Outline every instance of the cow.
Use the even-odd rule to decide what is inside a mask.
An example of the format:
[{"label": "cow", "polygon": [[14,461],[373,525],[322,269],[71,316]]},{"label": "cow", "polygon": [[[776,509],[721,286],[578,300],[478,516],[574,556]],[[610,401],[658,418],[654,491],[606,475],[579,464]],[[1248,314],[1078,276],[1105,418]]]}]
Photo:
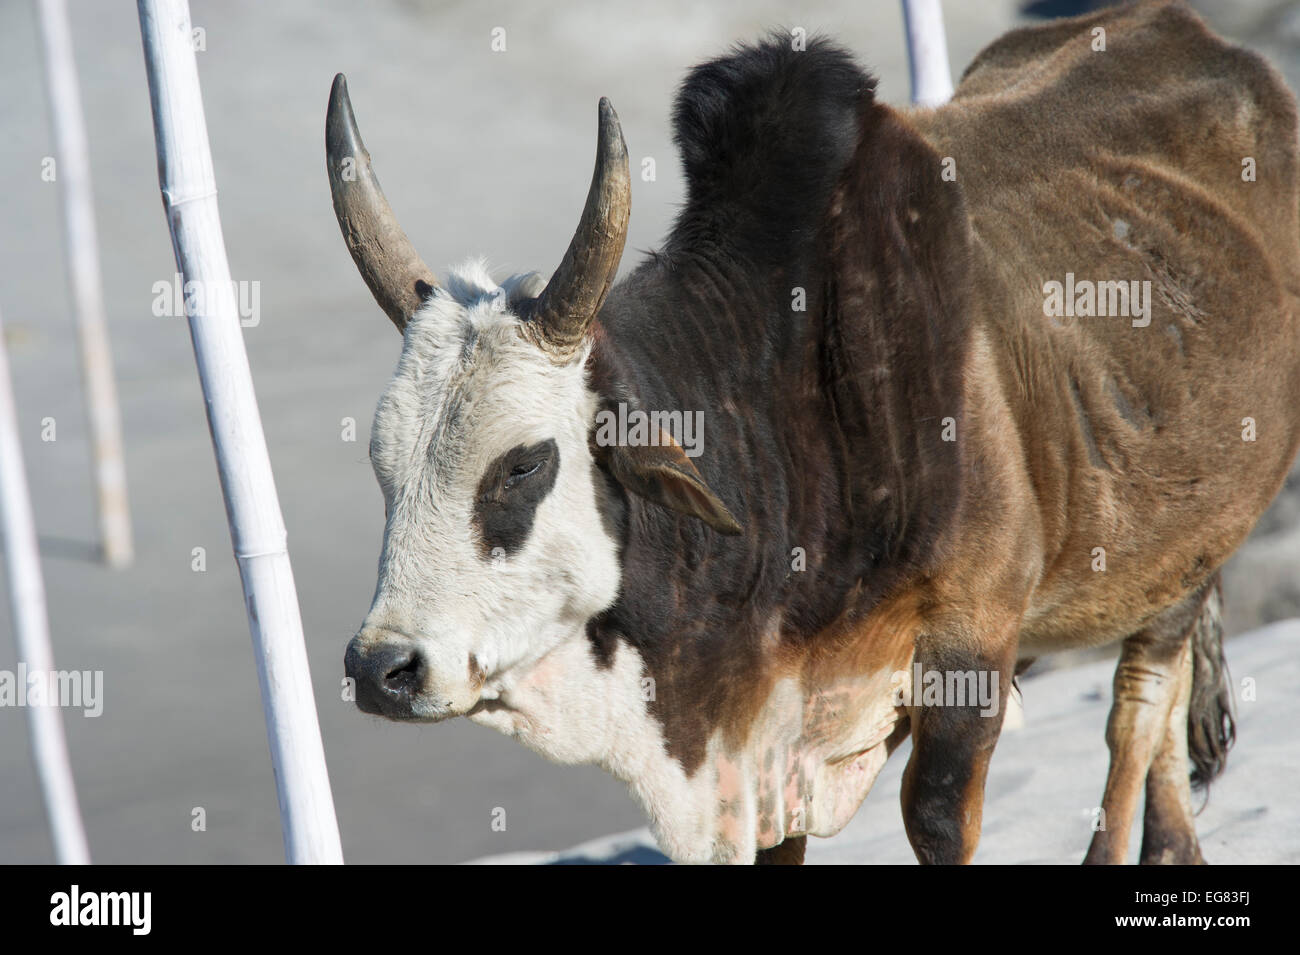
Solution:
[{"label": "cow", "polygon": [[874,80],[833,40],[769,36],[691,69],[677,95],[672,118],[687,198],[665,243],[616,284],[630,212],[628,157],[617,114],[601,99],[594,176],[573,240],[549,280],[528,272],[498,283],[475,261],[437,281],[402,231],[377,182],[340,74],[326,114],[328,170],[336,216],[362,278],[403,337],[400,360],[373,419],[370,456],[387,514],[374,601],[344,655],[360,710],[393,720],[435,722],[460,716],[508,735],[558,763],[596,763],[629,785],[663,850],[677,862],[800,864],[808,835],[832,836],[850,820],[891,751],[911,737],[901,796],[906,833],[921,863],[969,863],[978,847],[985,780],[1017,671],[1043,653],[1120,644],[1107,737],[1111,763],[1086,863],[1122,863],[1144,791],[1142,863],[1202,863],[1190,794],[1219,773],[1236,734],[1220,624],[1219,571],[1280,488],[1300,442],[1300,333],[1296,106],[1292,95],[1263,59],[1221,40],[1179,2],[1156,2],[1013,31],[977,54],[948,105],[900,111],[877,100]]}]

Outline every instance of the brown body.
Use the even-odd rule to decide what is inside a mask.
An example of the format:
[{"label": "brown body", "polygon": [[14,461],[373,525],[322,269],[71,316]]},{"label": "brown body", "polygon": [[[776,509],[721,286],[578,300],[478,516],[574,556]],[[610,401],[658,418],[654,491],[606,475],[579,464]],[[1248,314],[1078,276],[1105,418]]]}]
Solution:
[{"label": "brown body", "polygon": [[[922,605],[941,609],[915,622],[917,659],[1009,668],[1040,653],[1125,641],[1108,733],[1113,762],[1103,805],[1108,822],[1094,839],[1088,862],[1122,862],[1141,786],[1148,782],[1144,861],[1200,862],[1189,810],[1186,737],[1196,626],[1217,627],[1216,574],[1279,490],[1300,442],[1300,322],[1297,318],[1300,262],[1294,98],[1261,58],[1223,43],[1179,4],[1156,3],[1011,33],[976,57],[948,106],[895,118],[930,148],[936,165],[948,157],[964,202],[971,325],[965,380],[966,493],[931,578],[915,585]],[[998,729],[942,710],[910,710],[917,749],[904,781],[904,807],[910,835],[923,861],[968,861],[976,846],[985,770]],[[1051,317],[1044,314],[1044,284],[1069,273],[1081,279],[1150,281],[1150,322],[1139,327],[1124,316]],[[954,218],[952,198],[933,188],[913,200],[908,219]],[[956,766],[966,769],[959,792],[939,783]],[[759,859],[801,856],[801,847],[785,846]],[[1096,26],[1105,30],[1105,51],[1095,49]]]},{"label": "brown body", "polygon": [[[1015,472],[1014,528],[1033,539],[1034,580],[1019,640],[1026,654],[1107,642],[1134,633],[1157,613],[1201,586],[1239,545],[1280,487],[1300,439],[1300,323],[1297,318],[1300,265],[1294,97],[1258,56],[1224,44],[1179,5],[1157,4],[1012,34],[982,52],[967,72],[950,106],[909,120],[940,156],[954,156],[969,215],[973,261],[972,312],[993,353],[991,364],[971,368],[972,377],[992,380],[1017,437]],[[1042,285],[1069,272],[1081,277],[1150,280],[1153,295],[1150,326],[1138,327],[1120,317],[1046,318]],[[1093,22],[1106,29],[1106,51],[1091,49]],[[1106,573],[1091,570],[1095,547],[1106,548]],[[1242,179],[1247,158],[1254,160],[1254,182]],[[1243,440],[1247,417],[1255,422],[1255,440]],[[980,444],[1011,437],[989,433]]]}]

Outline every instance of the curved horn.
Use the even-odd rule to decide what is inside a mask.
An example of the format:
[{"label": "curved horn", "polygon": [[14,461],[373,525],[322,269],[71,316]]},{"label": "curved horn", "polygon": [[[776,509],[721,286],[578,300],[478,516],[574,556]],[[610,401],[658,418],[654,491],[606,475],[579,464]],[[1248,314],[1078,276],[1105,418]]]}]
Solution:
[{"label": "curved horn", "polygon": [[535,325],[542,345],[562,356],[569,356],[580,346],[615,277],[626,239],[630,208],[630,180],[626,147],[617,115],[607,98],[601,98],[599,105],[598,145],[594,172],[582,217],[563,259],[533,307],[530,319]]},{"label": "curved horn", "polygon": [[346,77],[340,73],[334,78],[327,111],[326,130],[327,169],[335,214],[351,255],[373,296],[400,331],[437,283],[399,224],[381,189],[356,123],[347,89]]}]

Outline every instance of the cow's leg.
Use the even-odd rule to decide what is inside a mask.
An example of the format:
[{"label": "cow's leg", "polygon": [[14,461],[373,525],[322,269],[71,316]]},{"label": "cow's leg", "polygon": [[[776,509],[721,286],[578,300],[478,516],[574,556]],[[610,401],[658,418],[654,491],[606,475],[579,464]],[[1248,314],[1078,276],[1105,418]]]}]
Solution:
[{"label": "cow's leg", "polygon": [[[1183,669],[1179,691],[1159,750],[1147,775],[1144,829],[1140,860],[1143,864],[1205,864],[1196,834],[1191,804],[1192,780],[1187,770],[1191,760],[1198,766],[1195,776],[1205,783],[1223,769],[1225,755],[1233,740],[1231,702],[1222,650],[1221,591],[1217,574],[1205,595],[1190,638],[1191,649]],[[1191,736],[1191,726],[1200,727],[1199,736]]]},{"label": "cow's leg", "polygon": [[1114,679],[1114,697],[1105,735],[1111,759],[1102,805],[1101,827],[1094,834],[1084,862],[1088,864],[1122,864],[1127,858],[1128,845],[1138,801],[1148,777],[1155,781],[1153,804],[1147,808],[1153,854],[1160,839],[1170,838],[1188,850],[1187,835],[1190,830],[1191,846],[1195,846],[1195,834],[1191,830],[1190,795],[1183,796],[1187,788],[1186,725],[1193,666],[1191,639],[1206,593],[1202,590],[1157,616],[1146,628],[1125,639]]},{"label": "cow's leg", "polygon": [[989,689],[997,688],[990,706],[972,705],[924,705],[924,688],[913,686],[909,713],[914,746],[903,777],[901,800],[906,831],[918,859],[925,864],[964,864],[970,861],[978,845],[988,764],[1001,730],[1014,668],[1014,638],[1009,638],[1005,648],[991,657],[936,646],[937,641],[926,640],[919,643],[914,662],[921,664],[923,674],[974,671]]},{"label": "cow's leg", "polygon": [[755,859],[755,865],[803,865],[806,846],[806,836],[787,837],[783,842],[771,848],[758,850]]},{"label": "cow's leg", "polygon": [[1195,830],[1191,798],[1187,736],[1187,715],[1192,685],[1192,658],[1189,652],[1179,678],[1179,688],[1167,722],[1164,735],[1147,775],[1143,838],[1140,859],[1142,864],[1204,864]]}]

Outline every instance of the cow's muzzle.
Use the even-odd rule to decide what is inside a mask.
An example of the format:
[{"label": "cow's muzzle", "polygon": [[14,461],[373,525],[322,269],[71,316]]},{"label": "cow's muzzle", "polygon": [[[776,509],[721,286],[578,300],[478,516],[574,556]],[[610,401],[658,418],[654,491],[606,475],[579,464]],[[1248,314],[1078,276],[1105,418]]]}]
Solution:
[{"label": "cow's muzzle", "polygon": [[436,721],[466,713],[478,700],[478,691],[468,680],[460,681],[463,685],[448,685],[448,681],[435,679],[430,658],[417,641],[405,635],[386,631],[363,630],[350,641],[345,656],[345,674],[355,683],[355,701],[361,711],[400,721]]}]

